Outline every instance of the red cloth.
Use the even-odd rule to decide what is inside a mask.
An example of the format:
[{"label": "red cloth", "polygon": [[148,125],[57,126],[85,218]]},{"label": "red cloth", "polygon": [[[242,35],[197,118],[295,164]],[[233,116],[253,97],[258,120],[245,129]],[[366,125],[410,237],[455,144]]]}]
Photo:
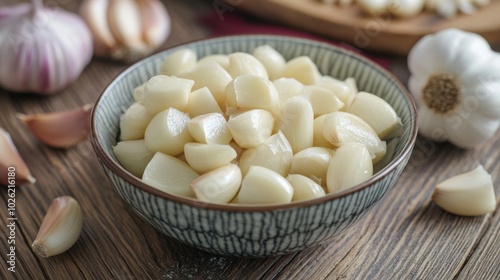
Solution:
[{"label": "red cloth", "polygon": [[211,29],[213,37],[233,35],[252,34],[261,34],[282,35],[315,40],[328,43],[347,49],[363,56],[377,63],[388,70],[390,64],[388,60],[371,56],[364,54],[358,49],[346,44],[340,44],[337,42],[333,42],[325,38],[291,28],[279,25],[275,23],[266,22],[238,12],[224,12],[222,19],[217,12],[214,12],[202,17],[202,22]]}]

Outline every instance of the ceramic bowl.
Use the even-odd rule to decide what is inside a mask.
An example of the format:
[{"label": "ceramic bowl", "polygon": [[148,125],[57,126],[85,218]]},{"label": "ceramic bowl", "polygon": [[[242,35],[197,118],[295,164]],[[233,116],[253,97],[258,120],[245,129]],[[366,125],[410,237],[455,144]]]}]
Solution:
[{"label": "ceramic bowl", "polygon": [[[211,253],[230,256],[261,257],[284,254],[304,249],[327,241],[361,219],[384,195],[397,181],[408,161],[414,145],[417,131],[415,106],[409,93],[390,73],[367,59],[356,54],[328,44],[309,40],[286,37],[257,35],[224,37],[199,41],[172,48],[140,61],[123,72],[101,94],[94,107],[91,118],[91,140],[96,153],[115,190],[136,213],[160,232],[181,242]],[[112,147],[116,145],[119,133],[119,120],[123,110],[133,103],[132,90],[158,73],[160,64],[166,56],[182,48],[192,49],[201,57],[211,54],[228,54],[234,52],[252,52],[254,48],[267,43],[280,52],[287,60],[299,56],[308,55],[318,66],[321,73],[340,79],[355,77],[360,90],[376,94],[391,104],[400,117],[404,128],[390,163],[367,181],[343,192],[308,201],[279,205],[257,207],[209,204],[161,192],[147,185],[121,167],[112,151]]]}]

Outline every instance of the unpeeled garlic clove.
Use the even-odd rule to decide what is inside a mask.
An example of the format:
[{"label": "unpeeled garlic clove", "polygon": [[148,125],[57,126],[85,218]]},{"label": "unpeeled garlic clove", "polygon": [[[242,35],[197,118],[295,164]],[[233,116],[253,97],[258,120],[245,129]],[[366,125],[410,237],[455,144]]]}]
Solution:
[{"label": "unpeeled garlic clove", "polygon": [[80,14],[84,19],[92,32],[94,44],[94,50],[96,55],[109,57],[127,62],[132,62],[142,58],[148,55],[165,41],[170,32],[170,18],[163,4],[156,0],[85,0],[81,5],[80,10]]},{"label": "unpeeled garlic clove", "polygon": [[242,179],[242,175],[240,170],[237,165],[232,164],[228,164],[202,175],[191,182],[190,186],[195,193],[198,200],[206,202],[225,204],[229,203],[236,195],[239,191]]},{"label": "unpeeled garlic clove", "polygon": [[32,245],[33,251],[42,257],[50,257],[64,252],[70,248],[78,239],[81,233],[83,224],[83,215],[79,203],[73,198],[69,196],[62,196],[53,200],[41,225],[37,235]]},{"label": "unpeeled garlic clove", "polygon": [[[19,154],[15,145],[9,133],[2,128],[0,128],[0,150],[2,154],[0,158],[0,167],[2,171],[0,173],[0,185],[8,186],[13,185],[18,186],[27,183],[32,183],[32,184],[36,182],[35,178],[31,175],[29,168]],[[14,180],[11,179],[15,176]]]},{"label": "unpeeled garlic clove", "polygon": [[491,175],[480,164],[476,169],[450,178],[438,184],[435,189],[432,198],[435,203],[440,207],[450,213],[463,216],[479,216],[496,210],[496,199]]},{"label": "unpeeled garlic clove", "polygon": [[49,146],[59,148],[66,148],[77,145],[81,141],[87,136],[89,129],[89,118],[92,105],[88,104],[80,108],[71,110],[52,113],[28,115],[18,114],[18,117],[31,132],[36,137],[42,142]]}]

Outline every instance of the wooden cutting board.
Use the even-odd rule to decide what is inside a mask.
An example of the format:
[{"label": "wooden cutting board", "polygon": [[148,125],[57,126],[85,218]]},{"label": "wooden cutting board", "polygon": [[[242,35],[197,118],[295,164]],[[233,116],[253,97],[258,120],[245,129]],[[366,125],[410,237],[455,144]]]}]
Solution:
[{"label": "wooden cutting board", "polygon": [[492,44],[500,44],[500,1],[495,1],[471,15],[460,15],[451,19],[444,19],[431,12],[423,13],[415,17],[407,19],[402,19],[387,15],[379,18],[365,15],[356,5],[344,7],[323,3],[317,0],[231,0],[229,4],[233,3],[233,7],[245,10],[264,18],[279,21],[298,28],[318,34],[323,35],[345,42],[358,48],[397,54],[407,54],[413,45],[423,36],[447,28],[457,28],[477,33],[483,36]]}]

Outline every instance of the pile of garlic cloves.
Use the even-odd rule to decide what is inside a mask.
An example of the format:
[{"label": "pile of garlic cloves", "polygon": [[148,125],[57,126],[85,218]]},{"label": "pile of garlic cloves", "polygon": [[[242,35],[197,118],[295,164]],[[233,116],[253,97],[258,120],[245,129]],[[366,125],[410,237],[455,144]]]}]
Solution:
[{"label": "pile of garlic cloves", "polygon": [[426,10],[435,12],[441,16],[447,18],[453,17],[460,13],[467,14],[473,14],[477,9],[490,3],[490,0],[320,0],[324,3],[334,3],[342,5],[348,5],[356,3],[367,13],[375,15],[379,15],[387,12],[399,17],[409,17],[414,16]]}]

